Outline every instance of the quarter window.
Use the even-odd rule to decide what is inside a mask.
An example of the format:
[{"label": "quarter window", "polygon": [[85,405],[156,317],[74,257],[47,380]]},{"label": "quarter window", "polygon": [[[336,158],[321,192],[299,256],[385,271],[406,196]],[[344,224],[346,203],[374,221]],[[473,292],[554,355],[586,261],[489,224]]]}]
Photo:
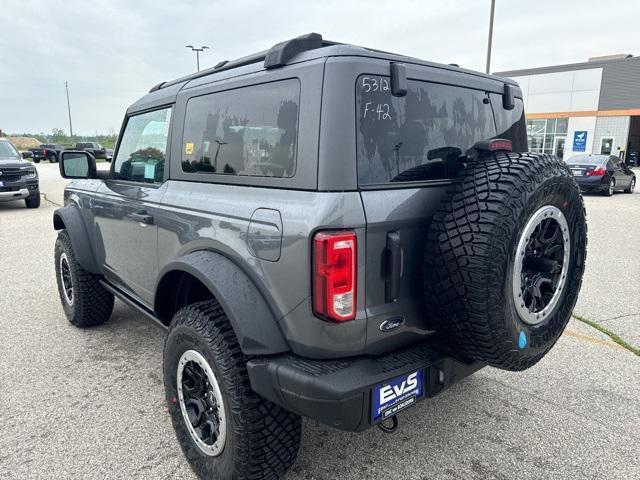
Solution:
[{"label": "quarter window", "polygon": [[167,152],[167,144],[171,114],[171,108],[166,108],[132,116],[128,120],[118,148],[113,167],[113,178],[123,180],[147,183],[162,183],[164,176],[164,168]]},{"label": "quarter window", "polygon": [[190,99],[187,104],[182,151],[182,166],[183,172],[262,177],[290,177],[294,175],[296,158],[300,85],[298,80],[293,79],[210,94]]}]

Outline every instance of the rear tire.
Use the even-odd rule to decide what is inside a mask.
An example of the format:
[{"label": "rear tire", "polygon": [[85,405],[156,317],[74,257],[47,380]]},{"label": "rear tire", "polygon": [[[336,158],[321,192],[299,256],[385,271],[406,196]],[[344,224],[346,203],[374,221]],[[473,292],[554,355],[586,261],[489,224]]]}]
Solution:
[{"label": "rear tire", "polygon": [[[251,388],[246,367],[247,359],[242,352],[232,328],[222,308],[216,300],[209,300],[186,306],[175,314],[164,346],[164,383],[169,410],[178,441],[193,470],[200,478],[228,480],[279,479],[294,462],[299,448],[301,429],[301,418],[258,396]],[[195,369],[205,373],[199,375],[201,387],[194,387],[194,383],[186,383],[183,375],[191,362],[191,372]],[[183,378],[178,389],[178,374]],[[200,435],[207,441],[199,442]]]},{"label": "rear tire", "polygon": [[615,184],[615,179],[611,178],[609,183],[607,187],[603,192],[604,195],[610,197],[611,195],[612,197],[615,192],[615,188],[616,182]]},{"label": "rear tire", "polygon": [[93,274],[85,270],[78,262],[75,256],[70,238],[66,230],[60,230],[55,246],[55,269],[60,299],[67,318],[72,325],[82,328],[100,325],[107,321],[110,317],[114,306],[114,296],[103,288],[99,282],[101,276]]},{"label": "rear tire", "polygon": [[548,352],[562,333],[570,317],[579,292],[584,269],[586,250],[586,227],[584,206],[578,188],[567,167],[557,158],[547,155],[508,153],[496,153],[471,163],[456,178],[434,216],[426,247],[424,276],[427,308],[431,324],[460,355],[506,370],[523,370],[535,364]]},{"label": "rear tire", "polygon": [[40,207],[41,201],[40,195],[38,195],[33,197],[29,197],[25,199],[25,203],[27,208],[38,208]]}]

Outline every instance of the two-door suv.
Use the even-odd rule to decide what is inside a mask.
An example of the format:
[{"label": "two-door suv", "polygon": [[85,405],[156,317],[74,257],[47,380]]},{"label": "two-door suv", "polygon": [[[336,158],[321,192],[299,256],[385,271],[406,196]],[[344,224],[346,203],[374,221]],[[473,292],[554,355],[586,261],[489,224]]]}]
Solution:
[{"label": "two-door suv", "polygon": [[521,89],[510,80],[369,49],[323,41],[319,34],[310,34],[278,44],[271,49],[158,85],[128,109],[110,171],[98,171],[91,153],[62,152],[60,174],[74,180],[65,189],[65,206],[55,211],[53,225],[60,232],[55,248],[55,267],[62,304],[70,323],[82,328],[101,324],[110,318],[115,296],[168,330],[164,350],[164,381],[169,409],[178,440],[194,471],[202,478],[279,479],[297,457],[303,416],[346,431],[362,431],[376,424],[389,432],[398,426],[397,412],[434,396],[485,365],[519,371],[537,363],[557,341],[568,321],[579,291],[585,263],[586,225],[581,194],[568,168],[556,157],[528,153]]}]

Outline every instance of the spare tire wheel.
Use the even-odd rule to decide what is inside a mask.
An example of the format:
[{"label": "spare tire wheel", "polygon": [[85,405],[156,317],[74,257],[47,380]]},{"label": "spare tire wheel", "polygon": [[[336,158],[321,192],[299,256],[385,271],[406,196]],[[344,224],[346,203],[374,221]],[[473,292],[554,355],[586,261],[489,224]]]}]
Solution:
[{"label": "spare tire wheel", "polygon": [[467,164],[452,183],[434,216],[426,244],[424,274],[427,314],[432,325],[461,356],[507,370],[523,370],[535,364],[548,352],[562,333],[570,317],[580,289],[585,264],[587,233],[584,205],[578,187],[565,164],[553,156],[528,153],[501,152],[483,155]]}]

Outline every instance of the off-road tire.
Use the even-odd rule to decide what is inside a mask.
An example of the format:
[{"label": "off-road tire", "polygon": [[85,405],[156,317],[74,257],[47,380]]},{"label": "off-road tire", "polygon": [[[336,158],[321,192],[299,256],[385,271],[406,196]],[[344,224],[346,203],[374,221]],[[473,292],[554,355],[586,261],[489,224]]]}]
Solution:
[{"label": "off-road tire", "polygon": [[[579,292],[585,264],[587,234],[584,205],[578,187],[566,165],[552,155],[509,153],[488,154],[466,165],[452,184],[434,216],[426,244],[424,276],[427,310],[430,323],[461,356],[507,370],[523,370],[537,363],[551,348],[562,333],[569,320]],[[543,205],[556,206],[566,218],[570,235],[570,255],[566,280],[557,303],[544,322],[534,326],[523,321],[514,304],[512,283],[515,258],[518,242],[528,220]]]},{"label": "off-road tire", "polygon": [[37,164],[40,163],[40,159],[38,158],[33,158],[33,162]]},{"label": "off-road tire", "polygon": [[[247,359],[242,352],[232,328],[220,304],[213,299],[184,307],[174,315],[164,347],[164,383],[169,410],[178,441],[194,472],[202,479],[232,479],[236,480],[279,479],[294,462],[299,448],[301,432],[301,418],[258,396],[251,388],[246,367]],[[200,450],[188,431],[178,402],[177,381],[178,362],[186,350],[195,350],[205,358],[214,372],[222,394],[227,422],[226,442],[222,451],[218,456],[207,456]]]},{"label": "off-road tire", "polygon": [[27,208],[39,208],[41,203],[41,199],[39,195],[31,197],[27,197],[25,200],[25,204]]},{"label": "off-road tire", "polygon": [[[102,287],[99,281],[102,277],[87,271],[79,264],[75,256],[70,238],[66,230],[60,230],[55,245],[55,267],[58,289],[62,305],[68,320],[73,325],[80,328],[91,327],[103,324],[110,318],[114,304],[114,296]],[[64,252],[70,269],[73,292],[73,301],[70,306],[65,296],[60,271],[60,258]]]}]

